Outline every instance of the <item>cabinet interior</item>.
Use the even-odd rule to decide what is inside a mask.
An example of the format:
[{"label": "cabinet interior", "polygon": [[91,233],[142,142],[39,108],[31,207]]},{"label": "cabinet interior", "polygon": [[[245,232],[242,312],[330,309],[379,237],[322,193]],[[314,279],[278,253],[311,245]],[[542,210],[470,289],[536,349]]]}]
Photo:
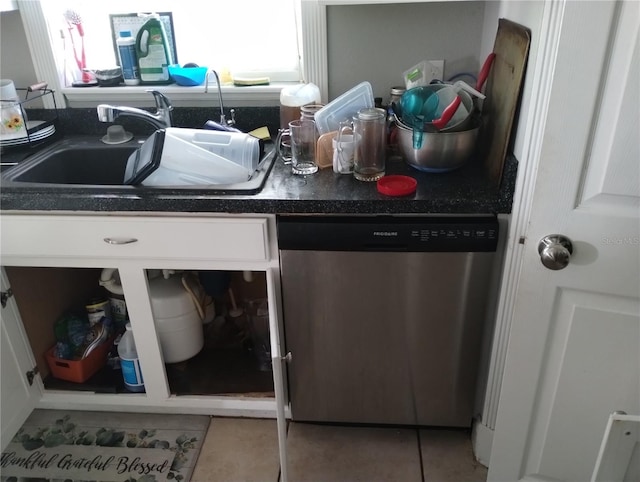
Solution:
[{"label": "cabinet interior", "polygon": [[[253,272],[251,282],[245,281],[241,272],[224,272],[230,290],[223,287],[219,293],[213,297],[216,315],[213,321],[202,325],[204,346],[194,357],[181,362],[164,364],[170,392],[174,395],[227,395],[237,397],[274,397],[273,375],[269,367],[259,364],[250,330],[250,317],[247,308],[255,305],[255,300],[267,299],[266,277],[264,272]],[[92,297],[106,293],[98,283],[102,269],[95,268],[39,267],[16,267],[6,266],[6,270],[27,337],[46,389],[56,390],[91,391],[98,393],[126,393],[120,370],[113,368],[109,362],[83,384],[53,378],[44,354],[56,343],[54,325],[60,317],[69,312],[86,313],[85,306]],[[230,291],[238,309],[234,311]],[[114,357],[117,352],[114,347],[110,356]]]}]

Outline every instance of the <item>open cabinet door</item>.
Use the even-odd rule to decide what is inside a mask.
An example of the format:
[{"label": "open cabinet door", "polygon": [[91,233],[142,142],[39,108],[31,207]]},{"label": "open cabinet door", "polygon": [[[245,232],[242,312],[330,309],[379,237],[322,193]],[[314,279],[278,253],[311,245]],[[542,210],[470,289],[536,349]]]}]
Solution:
[{"label": "open cabinet door", "polygon": [[33,410],[41,394],[41,386],[40,377],[34,374],[32,379],[28,374],[33,371],[36,364],[21,323],[17,306],[14,297],[4,295],[9,292],[10,286],[3,268],[0,275],[0,289],[3,295],[4,305],[0,310],[0,318],[1,330],[0,337],[1,375],[0,402],[1,418],[0,422],[1,432],[1,447],[3,451],[11,439]]},{"label": "open cabinet door", "polygon": [[281,304],[280,284],[279,269],[271,269],[266,271],[267,281],[268,298],[273,301],[269,307],[270,312],[269,314],[270,320],[278,320],[274,323],[271,323],[270,330],[270,341],[272,360],[272,366],[274,378],[274,386],[277,409],[276,415],[279,447],[280,469],[280,482],[288,482],[288,467],[286,447],[287,429],[287,423],[285,413],[286,408],[288,405],[288,397],[286,389],[286,378],[284,364],[287,357],[283,357],[281,342],[282,338],[280,332],[282,326],[280,313],[282,313]]},{"label": "open cabinet door", "polygon": [[603,439],[591,482],[623,482],[640,480],[640,415],[629,415],[622,413],[615,412],[610,415]]}]

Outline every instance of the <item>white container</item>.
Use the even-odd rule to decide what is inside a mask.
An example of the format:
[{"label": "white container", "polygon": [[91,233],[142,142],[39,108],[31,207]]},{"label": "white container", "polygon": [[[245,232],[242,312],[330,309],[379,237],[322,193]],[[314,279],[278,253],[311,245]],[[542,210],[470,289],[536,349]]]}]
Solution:
[{"label": "white container", "polygon": [[0,79],[0,99],[4,102],[19,102],[19,97],[13,81],[9,79]]},{"label": "white container", "polygon": [[135,392],[144,392],[144,382],[139,362],[133,334],[130,323],[127,323],[125,332],[122,336],[118,345],[118,351],[125,387],[128,391]]},{"label": "white container", "polygon": [[172,128],[166,128],[168,138],[177,138],[197,146],[238,165],[246,169],[250,175],[258,168],[260,149],[259,144],[259,139],[251,135],[239,132],[219,131],[204,129]]},{"label": "white container", "polygon": [[202,323],[192,299],[182,284],[180,276],[173,276],[167,279],[161,277],[149,280],[149,291],[155,325],[159,336],[163,357],[165,363],[176,363],[188,360],[200,352],[204,345],[204,336]]},{"label": "white container", "polygon": [[118,54],[123,77],[125,85],[136,85],[140,84],[140,76],[136,51],[136,39],[133,38],[130,31],[121,31],[116,42],[118,49]]},{"label": "white container", "polygon": [[240,183],[249,180],[257,168],[260,154],[259,140],[251,135],[242,133],[181,128],[167,128],[155,132],[143,145],[130,156],[126,167],[124,181],[129,184],[141,184],[148,186],[212,185]]},{"label": "white container", "polygon": [[20,100],[14,82],[9,79],[0,79],[0,95],[1,107],[0,134],[4,140],[26,137],[27,133],[27,119],[24,111],[20,106]]},{"label": "white container", "polygon": [[321,104],[321,99],[319,87],[312,83],[300,84],[284,87],[280,93],[280,127],[284,129],[288,128],[288,123],[301,117],[300,107],[309,104]]}]

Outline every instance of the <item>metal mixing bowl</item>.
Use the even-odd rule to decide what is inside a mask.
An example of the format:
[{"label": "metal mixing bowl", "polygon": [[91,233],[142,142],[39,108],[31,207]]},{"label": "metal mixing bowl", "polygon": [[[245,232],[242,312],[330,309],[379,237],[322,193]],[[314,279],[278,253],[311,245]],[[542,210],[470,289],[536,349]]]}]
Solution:
[{"label": "metal mixing bowl", "polygon": [[444,172],[456,169],[465,164],[473,153],[476,146],[476,142],[480,128],[480,120],[475,120],[470,129],[457,132],[424,132],[422,145],[420,149],[413,149],[413,129],[396,120],[398,145],[402,156],[409,165],[419,170],[429,172]]}]

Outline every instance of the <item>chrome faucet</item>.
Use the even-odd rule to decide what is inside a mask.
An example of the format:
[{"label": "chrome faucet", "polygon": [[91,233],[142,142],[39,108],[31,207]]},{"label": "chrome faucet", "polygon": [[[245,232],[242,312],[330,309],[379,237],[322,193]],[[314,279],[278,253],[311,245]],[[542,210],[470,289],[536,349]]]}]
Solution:
[{"label": "chrome faucet", "polygon": [[[223,126],[232,127],[235,125],[235,113],[234,108],[230,110],[231,115],[231,119],[227,119],[224,110],[220,80],[217,71],[213,70],[212,71],[215,76],[218,94],[220,107],[220,119],[219,123]],[[208,84],[204,92],[206,93],[208,89]]]},{"label": "chrome faucet", "polygon": [[119,116],[129,116],[142,119],[150,123],[157,129],[162,129],[167,127],[171,127],[172,123],[171,112],[173,108],[170,101],[165,95],[158,91],[154,90],[148,90],[154,97],[157,112],[153,113],[141,109],[125,106],[116,106],[105,104],[101,104],[97,106],[97,113],[99,122],[114,122]]}]

